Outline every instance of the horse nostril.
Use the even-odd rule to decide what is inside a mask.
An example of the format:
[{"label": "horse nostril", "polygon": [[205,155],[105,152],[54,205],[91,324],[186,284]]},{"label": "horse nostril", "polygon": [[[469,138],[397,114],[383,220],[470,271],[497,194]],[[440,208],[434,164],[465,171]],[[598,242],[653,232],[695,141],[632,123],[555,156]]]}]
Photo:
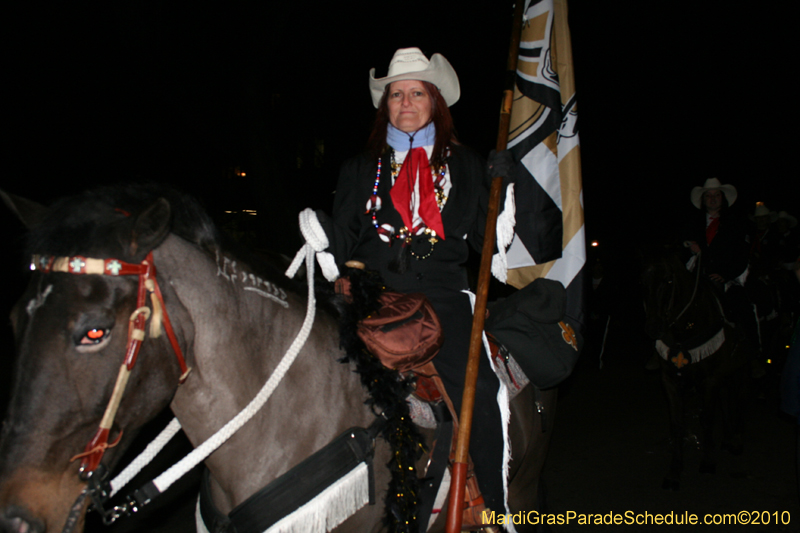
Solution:
[{"label": "horse nostril", "polygon": [[29,525],[25,521],[20,518],[15,518],[11,520],[12,528],[18,533],[27,533],[30,529]]},{"label": "horse nostril", "polygon": [[25,521],[18,517],[14,518],[8,519],[0,519],[0,532],[5,533],[28,533],[30,529]]},{"label": "horse nostril", "polygon": [[26,512],[21,508],[13,507],[6,510],[0,517],[0,533],[45,533],[45,526],[38,520],[25,518]]}]

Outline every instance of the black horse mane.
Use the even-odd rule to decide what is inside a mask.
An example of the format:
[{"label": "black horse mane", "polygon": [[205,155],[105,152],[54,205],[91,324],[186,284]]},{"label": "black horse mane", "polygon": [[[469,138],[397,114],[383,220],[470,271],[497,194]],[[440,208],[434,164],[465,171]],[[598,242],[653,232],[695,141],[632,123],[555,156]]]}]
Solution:
[{"label": "black horse mane", "polygon": [[25,241],[25,257],[29,259],[34,254],[60,256],[113,257],[130,262],[133,258],[130,253],[119,241],[120,229],[130,231],[125,225],[132,226],[132,221],[162,197],[170,203],[170,232],[196,245],[212,256],[229,252],[252,267],[256,273],[285,289],[302,294],[304,290],[283,275],[284,265],[277,265],[276,256],[267,256],[253,252],[240,245],[219,229],[198,200],[192,196],[169,186],[152,183],[122,184],[97,187],[76,195],[59,199],[48,208],[44,217],[30,228]]},{"label": "black horse mane", "polygon": [[134,219],[160,198],[164,198],[169,202],[171,211],[171,232],[211,252],[221,247],[221,237],[215,225],[196,199],[167,186],[149,183],[145,184],[125,184],[97,187],[76,195],[57,200],[48,210],[44,218],[30,229],[26,241],[26,251],[30,254],[42,254],[62,256],[86,255],[111,239],[117,239],[114,234],[125,222]]}]

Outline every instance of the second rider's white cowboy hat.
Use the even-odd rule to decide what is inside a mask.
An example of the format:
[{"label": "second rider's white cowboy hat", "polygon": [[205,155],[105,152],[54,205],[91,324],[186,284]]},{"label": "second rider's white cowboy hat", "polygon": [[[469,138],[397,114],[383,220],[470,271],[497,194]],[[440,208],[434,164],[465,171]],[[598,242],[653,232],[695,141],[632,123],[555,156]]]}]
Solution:
[{"label": "second rider's white cowboy hat", "polygon": [[754,210],[753,214],[748,214],[748,218],[753,222],[758,217],[768,217],[770,223],[775,222],[778,218],[778,213],[771,210],[762,203],[764,202],[758,202]]},{"label": "second rider's white cowboy hat", "polygon": [[377,109],[384,92],[385,86],[395,81],[406,80],[417,80],[430,82],[438,88],[448,107],[457,102],[460,96],[460,87],[457,75],[451,64],[440,54],[436,53],[432,55],[430,61],[418,47],[398,49],[391,59],[386,77],[375,79],[375,68],[370,69],[370,88],[373,104]]},{"label": "second rider's white cowboy hat", "polygon": [[696,208],[701,209],[702,203],[702,197],[705,192],[709,190],[713,190],[717,189],[723,192],[729,206],[733,205],[737,197],[737,190],[733,185],[727,184],[722,185],[717,178],[708,178],[702,187],[695,187],[692,189],[690,198],[692,203]]}]

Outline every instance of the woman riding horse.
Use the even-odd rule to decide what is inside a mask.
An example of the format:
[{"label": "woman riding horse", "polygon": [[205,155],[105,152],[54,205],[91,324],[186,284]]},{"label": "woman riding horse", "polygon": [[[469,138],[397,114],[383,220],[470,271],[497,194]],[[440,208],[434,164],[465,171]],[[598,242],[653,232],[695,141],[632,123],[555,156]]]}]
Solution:
[{"label": "woman riding horse", "polygon": [[[695,257],[700,257],[699,266],[717,292],[729,320],[736,323],[751,346],[751,351],[755,352],[758,338],[756,319],[744,287],[748,272],[748,253],[745,228],[741,222],[729,209],[737,199],[737,190],[733,185],[723,184],[715,177],[706,180],[702,187],[694,187],[691,192],[691,203],[703,213],[687,231],[689,246]],[[695,269],[694,258],[689,265],[690,269]]]},{"label": "woman riding horse", "polygon": [[687,431],[685,405],[688,392],[695,389],[702,406],[701,425],[701,439],[703,454],[700,466],[700,472],[714,473],[716,466],[716,447],[714,437],[718,409],[722,414],[723,439],[722,446],[733,453],[741,453],[741,423],[748,377],[743,370],[749,356],[721,311],[717,294],[708,281],[686,270],[676,250],[658,253],[647,261],[642,278],[645,297],[646,321],[646,332],[654,341],[669,406],[672,455],[669,469],[663,483],[663,488],[678,489],[683,468],[683,442]]},{"label": "woman riding horse", "polygon": [[[488,201],[488,178],[485,161],[457,141],[449,108],[458,101],[460,94],[458,77],[449,62],[439,53],[428,59],[417,47],[396,50],[389,65],[387,77],[375,78],[375,68],[370,71],[370,89],[377,112],[367,151],[345,163],[341,170],[334,203],[332,224],[321,215],[331,243],[330,249],[339,264],[355,259],[381,274],[387,285],[400,292],[422,292],[429,298],[441,321],[445,341],[434,361],[456,410],[460,411],[472,319],[467,273],[464,264],[467,259],[469,245],[480,252]],[[473,423],[480,431],[474,431],[470,444],[478,479],[488,508],[505,510],[502,471],[503,438],[497,396],[499,385],[486,357],[481,357]]]}]

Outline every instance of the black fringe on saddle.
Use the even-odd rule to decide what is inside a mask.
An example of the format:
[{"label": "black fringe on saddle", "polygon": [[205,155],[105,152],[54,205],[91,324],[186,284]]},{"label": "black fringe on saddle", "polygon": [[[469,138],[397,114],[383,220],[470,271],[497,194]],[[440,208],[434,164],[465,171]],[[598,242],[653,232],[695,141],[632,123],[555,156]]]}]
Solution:
[{"label": "black fringe on saddle", "polygon": [[341,276],[350,278],[352,302],[345,302],[342,296],[333,297],[332,303],[340,313],[340,345],[346,353],[341,362],[354,362],[362,384],[370,395],[368,403],[376,413],[380,413],[387,421],[381,435],[391,446],[392,458],[388,464],[391,474],[386,501],[386,524],[392,533],[419,533],[416,519],[419,506],[418,497],[420,485],[414,463],[424,451],[423,439],[411,420],[408,404],[405,399],[410,391],[410,384],[398,372],[387,368],[367,350],[357,334],[357,323],[378,308],[377,298],[385,287],[380,276],[375,272],[357,269],[345,269]]}]

